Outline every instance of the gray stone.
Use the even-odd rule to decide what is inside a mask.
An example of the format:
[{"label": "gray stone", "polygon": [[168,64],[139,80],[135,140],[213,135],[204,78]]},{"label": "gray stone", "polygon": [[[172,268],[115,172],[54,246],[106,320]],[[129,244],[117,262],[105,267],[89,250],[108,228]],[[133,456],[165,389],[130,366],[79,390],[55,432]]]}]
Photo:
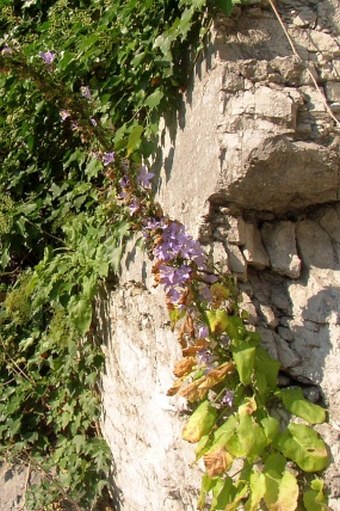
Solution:
[{"label": "gray stone", "polygon": [[267,253],[263,245],[260,232],[254,224],[246,223],[245,226],[245,241],[243,250],[243,254],[248,264],[260,270],[265,268],[269,266],[269,258]]},{"label": "gray stone", "polygon": [[236,218],[232,216],[228,216],[226,219],[229,225],[229,229],[227,235],[228,243],[239,245],[244,245],[245,241],[245,223],[243,219],[239,217]]},{"label": "gray stone", "polygon": [[247,276],[247,265],[239,246],[230,244],[225,247],[228,255],[228,266],[231,272],[235,273],[242,280],[246,280]]},{"label": "gray stone", "polygon": [[301,357],[282,339],[278,336],[275,336],[275,341],[277,348],[278,358],[281,363],[282,369],[286,369],[294,367],[299,366],[301,361]]},{"label": "gray stone", "polygon": [[270,306],[261,304],[260,309],[261,313],[264,318],[266,323],[269,328],[275,329],[279,323],[279,321],[275,314],[273,310]]},{"label": "gray stone", "polygon": [[265,223],[261,230],[263,241],[270,258],[271,266],[274,271],[282,275],[285,275],[291,278],[298,278],[301,270],[301,262],[297,254],[295,236],[295,225],[293,222],[285,221],[274,224]]},{"label": "gray stone", "polygon": [[[319,268],[335,268],[337,264],[334,258],[334,252],[331,239],[325,229],[321,228],[317,222],[307,219],[298,222],[296,227],[297,243],[299,250],[300,257],[301,257],[304,264],[308,266],[315,266]],[[316,246],[317,246],[323,249],[316,250]]]}]

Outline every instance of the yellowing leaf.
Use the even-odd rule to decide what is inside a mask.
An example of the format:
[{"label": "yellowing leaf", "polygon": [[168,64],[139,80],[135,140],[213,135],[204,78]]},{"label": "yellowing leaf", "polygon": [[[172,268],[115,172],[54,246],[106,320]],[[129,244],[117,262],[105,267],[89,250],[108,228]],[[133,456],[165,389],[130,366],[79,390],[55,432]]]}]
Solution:
[{"label": "yellowing leaf", "polygon": [[209,325],[210,329],[212,333],[221,333],[225,331],[227,327],[229,319],[228,314],[225,310],[219,309],[216,310],[208,310],[206,311],[206,315]]},{"label": "yellowing leaf", "polygon": [[326,418],[326,411],[321,407],[305,399],[302,390],[299,388],[296,389],[290,388],[278,391],[276,394],[282,401],[285,407],[293,414],[304,419],[308,422],[312,424],[318,424],[324,422]]},{"label": "yellowing leaf", "polygon": [[250,495],[245,505],[245,511],[257,511],[260,503],[265,493],[266,489],[265,482],[265,475],[259,472],[255,471],[250,475]]},{"label": "yellowing leaf", "polygon": [[254,364],[256,351],[256,347],[251,346],[247,343],[242,343],[232,350],[234,359],[239,376],[240,380],[243,385],[247,385],[251,382],[251,378],[253,374],[254,368]]},{"label": "yellowing leaf", "polygon": [[329,463],[329,457],[325,443],[319,435],[311,427],[300,424],[290,424],[287,429],[278,437],[277,444],[279,449],[283,454],[283,455],[297,463],[300,468],[306,472],[316,472],[325,469]]},{"label": "yellowing leaf", "polygon": [[206,400],[200,404],[190,418],[183,430],[182,435],[183,439],[189,442],[194,443],[199,441],[202,437],[210,432],[212,428],[215,424],[217,416],[217,410],[211,406],[208,400]]},{"label": "yellowing leaf", "polygon": [[299,491],[297,481],[294,475],[288,471],[285,471],[281,477],[275,477],[275,473],[271,472],[265,474],[265,481],[266,491],[264,495],[264,499],[269,511],[294,511],[296,510]]}]

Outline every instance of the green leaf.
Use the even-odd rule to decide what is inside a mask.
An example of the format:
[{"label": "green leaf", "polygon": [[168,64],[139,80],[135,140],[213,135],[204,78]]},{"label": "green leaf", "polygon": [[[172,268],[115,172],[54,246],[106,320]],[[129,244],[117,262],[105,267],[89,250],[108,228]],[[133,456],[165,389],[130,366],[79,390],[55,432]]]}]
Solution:
[{"label": "green leaf", "polygon": [[211,406],[209,401],[205,400],[200,404],[191,416],[189,420],[183,430],[182,434],[182,438],[187,441],[193,443],[198,442],[202,437],[210,432],[212,428],[215,424],[217,416],[217,410]]},{"label": "green leaf", "polygon": [[329,464],[329,457],[325,443],[318,434],[311,427],[300,424],[289,424],[287,430],[280,434],[277,440],[277,446],[283,455],[297,463],[300,468],[306,472],[317,472],[326,468]]},{"label": "green leaf", "polygon": [[266,491],[265,478],[264,474],[254,470],[250,477],[250,481],[249,485],[250,489],[250,495],[245,505],[245,511],[257,511],[260,503]]},{"label": "green leaf", "polygon": [[331,511],[327,504],[327,499],[323,491],[324,484],[322,480],[317,479],[312,481],[311,485],[311,489],[304,492],[303,498],[303,502],[306,509],[306,511]]},{"label": "green leaf", "polygon": [[83,335],[88,332],[92,321],[92,304],[90,300],[84,296],[80,297],[76,296],[72,296],[70,300],[68,305],[70,317],[75,327],[81,335]]},{"label": "green leaf", "polygon": [[323,423],[326,419],[326,411],[321,407],[317,405],[306,400],[303,395],[302,389],[298,388],[296,389],[288,388],[276,392],[276,394],[282,401],[287,410],[293,414],[304,419],[308,422],[312,424],[316,424]]},{"label": "green leaf", "polygon": [[213,0],[213,2],[216,7],[217,8],[221,10],[225,16],[229,16],[233,10],[234,4],[233,0]]},{"label": "green leaf", "polygon": [[97,177],[102,170],[103,166],[103,164],[97,159],[91,159],[87,165],[85,169],[85,173],[89,179],[90,178]]},{"label": "green leaf", "polygon": [[275,439],[279,432],[280,428],[279,421],[273,417],[268,416],[261,420],[261,424],[263,428],[266,437],[266,441],[267,445],[268,445],[273,442],[274,438]]},{"label": "green leaf", "polygon": [[219,309],[215,310],[207,310],[206,312],[206,316],[208,323],[210,329],[212,333],[221,333],[225,331],[229,322],[229,319],[228,314],[225,310]]},{"label": "green leaf", "polygon": [[252,346],[249,347],[249,343],[243,343],[232,349],[233,356],[240,379],[241,383],[244,385],[250,385],[254,369],[255,355],[256,351],[256,347]]},{"label": "green leaf", "polygon": [[273,510],[295,511],[297,506],[297,502],[299,490],[296,478],[293,474],[288,471],[283,472],[282,476],[274,470],[267,471],[264,472],[265,480],[265,486],[264,501],[268,507],[269,511]]},{"label": "green leaf", "polygon": [[144,128],[142,125],[138,124],[134,124],[132,129],[129,135],[127,145],[128,154],[131,155],[134,151],[138,149],[141,143],[141,139]]},{"label": "green leaf", "polygon": [[209,477],[207,474],[204,474],[202,478],[201,485],[200,494],[198,500],[197,506],[198,510],[203,511],[204,507],[205,507],[206,499],[208,494],[214,486],[216,484],[217,480]]},{"label": "green leaf", "polygon": [[164,93],[159,89],[158,89],[148,96],[145,101],[144,104],[151,109],[153,109],[157,107],[161,101],[164,96]]},{"label": "green leaf", "polygon": [[278,374],[280,367],[280,363],[276,360],[269,356],[265,349],[258,345],[256,352],[255,359],[255,372],[265,375],[269,389],[277,389],[277,380]]}]

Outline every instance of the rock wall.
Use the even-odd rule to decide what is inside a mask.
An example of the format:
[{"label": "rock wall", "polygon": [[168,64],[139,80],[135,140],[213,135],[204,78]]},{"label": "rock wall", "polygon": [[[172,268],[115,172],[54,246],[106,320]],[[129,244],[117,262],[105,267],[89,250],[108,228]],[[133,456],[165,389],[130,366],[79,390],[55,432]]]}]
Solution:
[{"label": "rock wall", "polygon": [[[325,403],[329,408],[329,422],[320,427],[331,448],[334,461],[327,475],[333,511],[340,510],[338,421],[340,414],[338,363],[340,336],[340,132],[326,110],[323,94],[335,116],[340,119],[340,0],[278,1],[278,7],[301,59],[297,59],[270,6],[256,5],[237,11],[231,19],[221,19],[216,22],[208,49],[196,68],[194,78],[183,98],[183,105],[175,123],[164,122],[161,147],[154,166],[158,174],[157,197],[165,212],[183,222],[191,233],[199,238],[213,259],[238,277],[243,306],[249,313],[248,321],[258,329],[269,352],[282,362],[281,385],[298,383],[311,401]],[[117,509],[124,511],[194,511],[199,485],[200,467],[191,467],[194,450],[179,439],[186,413],[185,403],[165,395],[172,380],[171,369],[179,353],[175,335],[170,328],[161,291],[153,286],[149,261],[131,244],[124,260],[121,283],[101,301],[99,333],[105,341],[108,360],[103,382],[104,410],[103,427],[114,456],[113,478],[117,491]],[[322,95],[314,86],[307,67],[317,79]]]}]

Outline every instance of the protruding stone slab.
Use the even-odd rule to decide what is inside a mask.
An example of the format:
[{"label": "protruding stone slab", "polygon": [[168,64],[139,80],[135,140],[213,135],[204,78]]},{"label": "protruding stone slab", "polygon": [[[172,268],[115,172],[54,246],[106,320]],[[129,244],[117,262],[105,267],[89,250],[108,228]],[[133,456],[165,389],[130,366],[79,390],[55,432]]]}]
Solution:
[{"label": "protruding stone slab", "polygon": [[263,245],[261,235],[259,230],[254,224],[246,223],[245,226],[245,245],[243,249],[243,254],[248,264],[254,267],[259,270],[263,269],[269,266],[270,263],[268,254],[265,249]]},{"label": "protruding stone slab", "polygon": [[301,269],[301,262],[297,253],[295,235],[295,223],[288,221],[284,221],[275,224],[265,223],[261,231],[264,244],[269,255],[272,269],[278,273],[295,279],[299,277]]}]

